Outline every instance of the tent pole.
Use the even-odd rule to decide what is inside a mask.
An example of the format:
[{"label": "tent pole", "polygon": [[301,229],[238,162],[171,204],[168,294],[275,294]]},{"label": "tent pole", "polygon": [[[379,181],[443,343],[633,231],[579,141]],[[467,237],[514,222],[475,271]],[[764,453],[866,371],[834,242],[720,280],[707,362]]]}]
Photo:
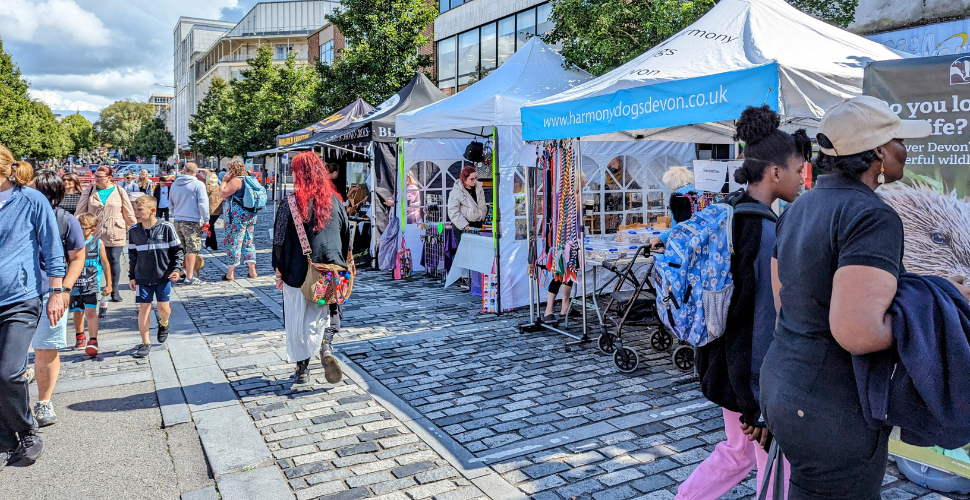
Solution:
[{"label": "tent pole", "polygon": [[496,265],[495,266],[496,295],[497,305],[496,311],[498,315],[502,315],[501,270],[501,250],[500,246],[501,226],[501,213],[498,202],[500,185],[499,144],[498,140],[497,127],[493,125],[492,136],[493,147],[492,150],[492,162],[493,192],[492,196],[493,200],[493,215],[492,228],[495,258]]},{"label": "tent pole", "polygon": [[534,201],[530,199],[532,193],[531,180],[532,172],[529,167],[525,167],[524,183],[525,195],[526,229],[526,241],[529,290],[529,313],[530,323],[534,325],[536,322],[535,310],[538,309],[538,301],[533,301],[539,295],[534,291],[538,283],[534,283],[533,275],[538,273],[535,264],[534,246],[532,244],[532,211],[529,206]]},{"label": "tent pole", "polygon": [[395,201],[400,201],[400,205],[401,233],[403,239],[406,226],[406,207],[407,195],[405,174],[405,155],[404,138],[398,137],[398,147],[399,181],[396,194],[397,200]]},{"label": "tent pole", "polygon": [[[375,217],[376,211],[380,209],[377,204],[376,194],[373,185],[367,185],[370,191],[371,215],[370,213],[371,233],[371,238],[369,251],[372,258],[371,265],[371,269],[377,269],[377,259],[375,258],[378,246],[378,242],[376,238],[376,230]],[[371,141],[370,146],[370,175],[366,182],[370,184],[374,184],[376,170],[375,149],[375,142]]]},{"label": "tent pole", "polygon": [[575,202],[577,206],[579,241],[581,245],[579,252],[579,266],[582,277],[581,281],[583,334],[582,339],[585,341],[589,340],[587,329],[587,300],[585,251],[582,244],[585,240],[585,232],[582,196],[582,154],[581,139],[577,138],[577,152],[579,172],[572,187],[575,192]]}]

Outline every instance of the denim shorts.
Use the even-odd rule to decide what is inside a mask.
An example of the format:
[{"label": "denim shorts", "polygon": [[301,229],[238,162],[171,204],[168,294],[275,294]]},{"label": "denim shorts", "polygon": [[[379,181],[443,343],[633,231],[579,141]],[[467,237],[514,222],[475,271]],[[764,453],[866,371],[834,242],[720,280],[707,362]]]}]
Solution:
[{"label": "denim shorts", "polygon": [[152,285],[137,285],[136,303],[152,303],[154,300],[158,302],[169,302],[170,298],[171,284],[170,280],[165,282]]},{"label": "denim shorts", "polygon": [[67,336],[67,322],[68,313],[66,309],[59,322],[52,326],[47,317],[47,305],[50,294],[43,295],[42,309],[37,328],[32,339],[32,349],[56,350],[68,347]]}]

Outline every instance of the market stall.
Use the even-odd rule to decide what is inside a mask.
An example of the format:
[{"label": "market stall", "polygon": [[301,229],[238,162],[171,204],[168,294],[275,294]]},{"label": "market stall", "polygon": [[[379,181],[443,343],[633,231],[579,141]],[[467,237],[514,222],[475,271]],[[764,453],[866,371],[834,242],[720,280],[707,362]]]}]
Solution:
[{"label": "market stall", "polygon": [[[327,158],[336,157],[338,161],[347,165],[349,178],[358,175],[367,181],[361,186],[374,195],[370,205],[375,229],[372,233],[371,243],[373,248],[388,224],[389,207],[383,203],[389,198],[396,199],[397,151],[395,131],[395,118],[399,114],[418,109],[447,97],[422,73],[418,73],[405,87],[368,113],[345,127],[316,135],[297,144],[293,147],[321,147]],[[369,171],[362,176],[358,170],[354,170],[355,165],[366,164]]]},{"label": "market stall", "polygon": [[358,99],[340,110],[317,122],[292,132],[276,136],[276,148],[291,150],[311,149],[309,145],[299,143],[309,139],[343,128],[372,111],[374,107],[362,99]]},{"label": "market stall", "polygon": [[[528,304],[528,288],[524,255],[524,232],[518,235],[516,209],[524,201],[523,172],[521,165],[535,164],[535,147],[527,146],[524,158],[519,109],[525,103],[555,94],[590,79],[589,75],[577,69],[565,69],[562,57],[536,37],[532,38],[505,63],[480,81],[453,96],[415,111],[397,115],[396,131],[403,144],[399,152],[399,185],[405,186],[413,165],[422,162],[434,163],[433,171],[438,173],[460,171],[465,147],[474,139],[491,148],[491,165],[480,167],[479,178],[491,178],[491,191],[493,252],[488,258],[493,264],[499,293],[496,310],[502,311]],[[398,208],[408,246],[415,249],[420,245],[415,229],[421,218],[413,216],[408,222],[408,201],[408,196],[400,197]],[[439,178],[443,198],[436,200],[442,206],[447,206],[448,182],[454,183],[454,174],[449,178]],[[416,181],[427,183],[427,165],[417,171]],[[521,227],[525,228],[523,213]],[[405,142],[402,138],[417,139]]]}]

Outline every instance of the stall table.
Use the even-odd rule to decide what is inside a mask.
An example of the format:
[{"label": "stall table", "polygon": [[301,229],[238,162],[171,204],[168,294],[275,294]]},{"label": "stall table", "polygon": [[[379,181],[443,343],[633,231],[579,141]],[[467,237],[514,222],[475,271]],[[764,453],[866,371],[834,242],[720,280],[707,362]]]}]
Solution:
[{"label": "stall table", "polygon": [[461,278],[463,269],[489,275],[493,270],[493,264],[495,257],[494,242],[492,236],[486,236],[467,233],[461,236],[461,241],[455,254],[445,282],[445,288]]}]

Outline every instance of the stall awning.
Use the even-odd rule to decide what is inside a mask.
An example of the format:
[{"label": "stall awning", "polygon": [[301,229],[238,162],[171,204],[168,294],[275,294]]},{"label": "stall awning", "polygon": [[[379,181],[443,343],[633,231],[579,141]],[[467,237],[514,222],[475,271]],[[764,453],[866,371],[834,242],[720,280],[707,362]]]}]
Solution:
[{"label": "stall awning", "polygon": [[844,98],[861,94],[863,70],[868,62],[901,58],[903,54],[802,13],[782,0],[722,0],[703,17],[674,36],[626,64],[598,78],[522,108],[523,138],[527,140],[603,136],[609,140],[636,140],[644,138],[693,142],[711,132],[692,129],[677,130],[673,128],[702,123],[720,122],[733,129],[732,123],[746,106],[768,104],[787,121],[814,122],[832,105]]},{"label": "stall awning", "polygon": [[274,148],[265,150],[253,152],[248,152],[246,156],[250,157],[262,156],[279,153],[282,151],[277,148]]},{"label": "stall awning", "polygon": [[374,107],[362,99],[358,99],[339,111],[313,124],[290,133],[280,135],[276,137],[276,148],[291,148],[296,144],[319,134],[337,130],[347,126],[354,121],[369,113]]}]

